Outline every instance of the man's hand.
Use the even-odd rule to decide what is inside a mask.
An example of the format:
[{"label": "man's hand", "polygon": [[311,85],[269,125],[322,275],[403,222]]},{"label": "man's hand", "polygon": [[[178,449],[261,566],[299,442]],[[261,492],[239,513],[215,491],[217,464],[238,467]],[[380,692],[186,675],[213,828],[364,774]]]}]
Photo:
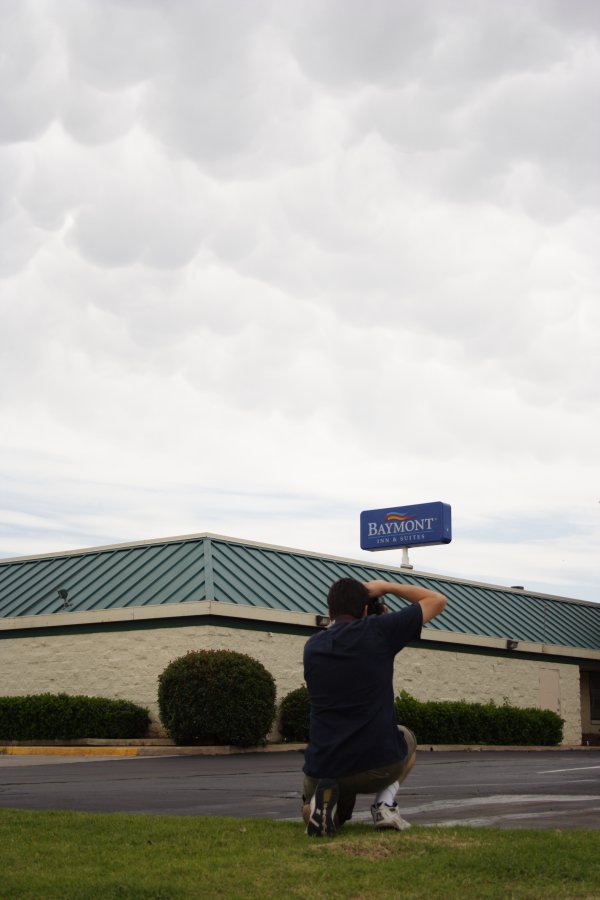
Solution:
[{"label": "man's hand", "polygon": [[381,580],[374,580],[369,582],[365,582],[364,585],[372,598],[377,598],[382,596],[386,593],[389,592],[392,585],[388,582]]}]

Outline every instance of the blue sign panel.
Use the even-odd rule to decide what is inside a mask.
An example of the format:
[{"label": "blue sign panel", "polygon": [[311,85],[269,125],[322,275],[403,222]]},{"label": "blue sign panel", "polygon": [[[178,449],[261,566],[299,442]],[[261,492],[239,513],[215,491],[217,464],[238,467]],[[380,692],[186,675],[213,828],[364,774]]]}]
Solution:
[{"label": "blue sign panel", "polygon": [[448,504],[440,502],[365,511],[360,514],[360,549],[376,551],[405,546],[444,544],[451,542],[451,508]]}]

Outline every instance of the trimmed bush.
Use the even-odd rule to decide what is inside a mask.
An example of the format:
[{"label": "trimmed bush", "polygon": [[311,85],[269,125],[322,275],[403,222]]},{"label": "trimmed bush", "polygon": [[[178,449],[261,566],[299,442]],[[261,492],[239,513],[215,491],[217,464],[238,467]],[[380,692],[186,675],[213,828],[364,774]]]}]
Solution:
[{"label": "trimmed bush", "polygon": [[307,688],[304,686],[290,692],[281,702],[279,711],[280,723],[280,731],[284,741],[297,742],[308,742],[309,736],[310,702]]},{"label": "trimmed bush", "polygon": [[260,662],[247,655],[225,650],[207,650],[191,652],[171,662],[159,677],[158,697],[161,720],[168,733],[177,744],[206,744],[244,746],[254,746],[266,743],[266,738],[275,717],[275,683],[272,675]]},{"label": "trimmed bush", "polygon": [[36,695],[0,697],[0,740],[15,741],[54,740],[74,740],[86,738],[111,739],[139,738],[145,736],[149,722],[149,711],[128,701],[89,696],[45,693]]},{"label": "trimmed bush", "polygon": [[466,744],[515,745],[533,745],[552,746],[562,742],[564,720],[551,711],[534,708],[519,708],[508,705],[498,706],[493,702],[482,704],[459,701],[438,702],[434,701],[420,702],[403,690],[395,702],[396,719],[414,732],[420,744]]}]

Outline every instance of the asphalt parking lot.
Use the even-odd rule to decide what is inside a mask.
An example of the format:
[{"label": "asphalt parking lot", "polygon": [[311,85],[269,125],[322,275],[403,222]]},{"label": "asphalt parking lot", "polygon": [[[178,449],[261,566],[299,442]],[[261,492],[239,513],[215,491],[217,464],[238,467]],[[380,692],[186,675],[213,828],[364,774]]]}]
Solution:
[{"label": "asphalt parking lot", "polygon": [[[281,820],[297,819],[299,814],[303,756],[299,751],[221,756],[182,756],[103,759],[19,756],[0,756],[0,808],[59,809],[98,812],[129,812],[168,815],[266,817]],[[600,750],[580,751],[464,751],[418,752],[417,764],[397,797],[403,816],[414,824],[434,826],[467,825],[481,827],[521,828],[600,829]],[[358,798],[354,821],[370,821],[370,796]]]}]

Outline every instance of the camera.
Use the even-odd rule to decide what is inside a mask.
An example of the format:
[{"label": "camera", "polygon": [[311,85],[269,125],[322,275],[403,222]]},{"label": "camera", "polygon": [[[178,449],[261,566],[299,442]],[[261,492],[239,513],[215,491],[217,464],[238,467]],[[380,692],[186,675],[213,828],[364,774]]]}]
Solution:
[{"label": "camera", "polygon": [[369,599],[367,606],[367,615],[379,615],[385,612],[384,605],[384,601],[382,597],[373,597]]}]

